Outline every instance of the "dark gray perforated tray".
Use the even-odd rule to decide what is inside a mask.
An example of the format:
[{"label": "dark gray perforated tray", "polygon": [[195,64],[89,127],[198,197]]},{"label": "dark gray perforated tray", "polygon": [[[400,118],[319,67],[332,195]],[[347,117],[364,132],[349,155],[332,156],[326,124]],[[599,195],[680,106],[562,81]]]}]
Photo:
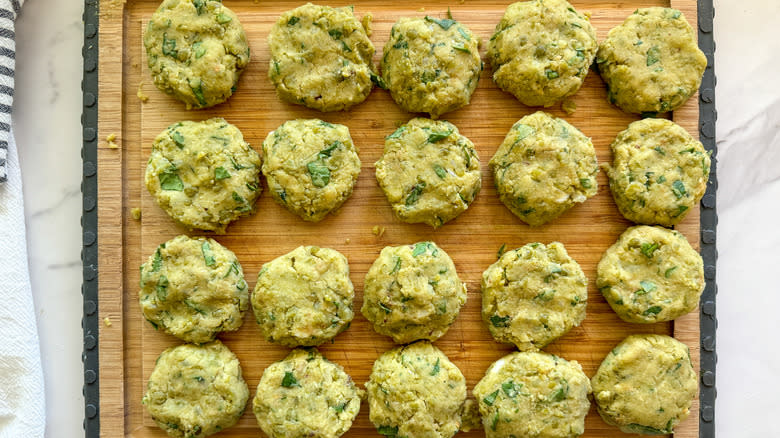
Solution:
[{"label": "dark gray perforated tray", "polygon": [[[82,359],[84,364],[84,385],[85,409],[84,426],[86,438],[100,437],[99,404],[98,329],[98,268],[97,201],[98,183],[97,179],[98,61],[98,7],[98,0],[85,0],[84,22],[85,34],[83,53],[84,62],[82,123],[83,127],[82,157],[83,161],[83,180],[82,184],[83,204],[82,222],[83,234],[83,281],[82,290],[84,306],[82,323],[84,340]],[[716,302],[717,286],[715,282],[717,253],[716,243],[717,214],[716,210],[717,168],[715,91],[713,22],[714,10],[711,0],[698,0],[698,24],[699,46],[706,55],[708,62],[700,90],[700,138],[706,149],[712,151],[712,166],[706,193],[701,201],[701,254],[704,260],[704,270],[706,285],[700,304],[701,317],[700,402],[700,438],[715,438],[714,407],[716,395],[715,381],[716,351]]]}]

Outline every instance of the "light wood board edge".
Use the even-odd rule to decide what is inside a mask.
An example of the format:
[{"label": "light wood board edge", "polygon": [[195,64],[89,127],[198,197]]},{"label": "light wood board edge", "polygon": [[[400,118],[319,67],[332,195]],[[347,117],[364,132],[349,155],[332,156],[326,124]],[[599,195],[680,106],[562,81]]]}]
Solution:
[{"label": "light wood board edge", "polygon": [[[122,148],[110,148],[106,139],[110,134],[116,135],[116,143],[121,145],[123,128],[122,97],[124,25],[124,1],[110,0],[101,0],[99,6],[98,112],[98,263],[99,343],[99,412],[101,437],[114,436],[125,429],[124,358],[122,288],[123,268],[123,191]],[[111,322],[110,326],[104,323],[107,317]]]}]

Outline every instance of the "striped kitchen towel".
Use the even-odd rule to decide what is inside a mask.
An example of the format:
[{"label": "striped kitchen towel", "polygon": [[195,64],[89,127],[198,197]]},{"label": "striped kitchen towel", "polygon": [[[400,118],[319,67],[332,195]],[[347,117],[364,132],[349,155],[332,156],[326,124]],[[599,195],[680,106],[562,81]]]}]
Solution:
[{"label": "striped kitchen towel", "polygon": [[15,49],[15,20],[20,10],[24,0],[0,0],[0,183],[7,181],[7,171],[6,164],[8,152],[8,143],[11,125],[11,114],[14,91]]}]

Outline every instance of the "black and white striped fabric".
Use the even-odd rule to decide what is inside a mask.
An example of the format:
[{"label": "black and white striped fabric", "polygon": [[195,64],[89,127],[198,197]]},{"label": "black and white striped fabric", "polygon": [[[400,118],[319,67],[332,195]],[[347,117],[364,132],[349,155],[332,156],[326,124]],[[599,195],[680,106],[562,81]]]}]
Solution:
[{"label": "black and white striped fabric", "polygon": [[20,10],[24,0],[0,0],[0,182],[5,182],[7,178],[7,171],[6,167],[8,143],[11,127],[11,115],[14,91],[15,51],[15,20]]}]

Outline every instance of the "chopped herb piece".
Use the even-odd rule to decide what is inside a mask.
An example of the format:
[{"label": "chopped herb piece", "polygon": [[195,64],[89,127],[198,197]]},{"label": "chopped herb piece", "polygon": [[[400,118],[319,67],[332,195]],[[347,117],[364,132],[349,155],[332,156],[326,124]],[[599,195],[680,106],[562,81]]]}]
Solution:
[{"label": "chopped herb piece", "polygon": [[387,85],[383,78],[373,72],[370,72],[370,78],[373,83],[378,87],[382,89],[387,89]]},{"label": "chopped herb piece", "polygon": [[386,137],[388,139],[395,139],[399,138],[406,129],[405,125],[398,128],[391,134]]},{"label": "chopped herb piece", "polygon": [[664,183],[666,181],[666,177],[663,175],[662,175],[658,177],[656,181],[659,184]]},{"label": "chopped herb piece", "polygon": [[252,182],[245,183],[247,188],[252,191],[256,191],[258,190],[258,186],[257,184]]},{"label": "chopped herb piece", "polygon": [[167,297],[167,288],[169,285],[169,281],[165,275],[160,275],[156,287],[156,292],[157,296],[160,301],[165,301]]},{"label": "chopped herb piece", "polygon": [[285,374],[282,380],[281,385],[281,386],[286,387],[300,387],[300,385],[295,377],[292,372],[285,372]]},{"label": "chopped herb piece", "polygon": [[453,46],[454,49],[462,52],[470,54],[471,53],[470,50],[466,47],[465,47],[464,43],[460,42],[456,42]]},{"label": "chopped herb piece", "polygon": [[643,313],[644,316],[655,315],[656,315],[662,311],[662,307],[658,306],[652,306],[645,310]]},{"label": "chopped herb piece", "polygon": [[679,152],[678,153],[678,154],[689,153],[696,153],[695,148],[691,147],[691,148],[686,149]]},{"label": "chopped herb piece", "polygon": [[497,258],[501,258],[505,252],[506,250],[506,243],[503,243],[497,252]]},{"label": "chopped herb piece", "polygon": [[300,18],[296,16],[292,16],[292,17],[288,19],[287,25],[289,26],[293,26],[299,22],[300,20]]},{"label": "chopped herb piece", "polygon": [[678,217],[688,209],[688,207],[684,205],[679,205],[677,206],[678,210],[674,216],[672,217]]},{"label": "chopped herb piece", "polygon": [[344,402],[333,406],[334,411],[338,413],[339,413],[343,412],[346,407],[349,403],[349,400],[348,400]]},{"label": "chopped herb piece", "polygon": [[217,180],[221,180],[231,178],[231,175],[224,167],[220,166],[216,168],[215,169],[215,179]]},{"label": "chopped herb piece", "polygon": [[177,170],[168,169],[158,175],[161,187],[162,190],[171,191],[183,191],[184,187],[183,183],[178,175]]},{"label": "chopped herb piece", "polygon": [[327,186],[330,180],[331,173],[329,168],[325,164],[322,160],[318,160],[307,163],[307,168],[312,180],[313,185],[317,187],[323,187]]},{"label": "chopped herb piece", "polygon": [[394,43],[392,47],[395,49],[408,49],[408,43],[405,41],[396,41],[398,42]]},{"label": "chopped herb piece", "polygon": [[382,310],[387,314],[391,313],[393,311],[389,307],[384,304],[380,302],[379,301],[379,305]]},{"label": "chopped herb piece", "polygon": [[342,145],[340,141],[336,140],[327,148],[322,150],[318,153],[318,157],[322,159],[326,158],[331,157],[333,151],[337,149],[337,148]]},{"label": "chopped herb piece", "polygon": [[343,32],[339,29],[330,29],[329,31],[328,29],[328,34],[334,39],[341,39],[343,35]]},{"label": "chopped herb piece", "polygon": [[178,52],[176,48],[177,44],[175,39],[167,39],[167,33],[163,33],[163,38],[162,51],[164,55],[169,56],[175,58],[178,56]]},{"label": "chopped herb piece", "polygon": [[434,143],[444,139],[448,137],[453,133],[453,129],[450,129],[446,131],[435,131],[431,132],[426,140],[430,143]]},{"label": "chopped herb piece", "polygon": [[549,79],[554,79],[559,77],[559,73],[558,72],[553,70],[547,69],[545,72],[546,77]]},{"label": "chopped herb piece", "polygon": [[641,250],[642,254],[646,256],[647,258],[651,258],[653,257],[653,253],[659,248],[659,244],[655,242],[651,244],[649,243],[645,243],[641,244]]},{"label": "chopped herb piece", "polygon": [[204,378],[200,376],[197,376],[193,377],[193,379],[199,382],[203,382],[204,380]]},{"label": "chopped herb piece", "polygon": [[157,272],[161,269],[162,265],[162,259],[161,255],[160,248],[158,247],[154,255],[153,261],[152,264],[152,272]]},{"label": "chopped herb piece", "polygon": [[201,248],[205,263],[208,266],[213,266],[216,262],[212,251],[210,245],[208,241],[203,241]]},{"label": "chopped herb piece", "polygon": [[468,41],[471,41],[471,37],[470,36],[464,29],[459,26],[458,25],[457,30],[461,36]]},{"label": "chopped herb piece", "polygon": [[206,53],[206,49],[202,46],[202,41],[198,41],[198,42],[193,43],[192,47],[196,59],[200,58]]},{"label": "chopped herb piece", "polygon": [[651,66],[659,62],[660,58],[660,50],[658,46],[654,46],[649,49],[648,50],[646,54],[646,64],[647,66]]},{"label": "chopped herb piece", "polygon": [[500,412],[496,411],[492,419],[491,424],[491,430],[495,431],[499,420],[499,413]]},{"label": "chopped herb piece", "polygon": [[220,24],[224,24],[228,23],[232,21],[232,17],[224,13],[219,13],[216,18],[217,22]]},{"label": "chopped herb piece", "polygon": [[684,183],[680,180],[676,180],[672,185],[672,190],[676,198],[679,199],[686,195],[687,194],[686,189]]},{"label": "chopped herb piece", "polygon": [[515,398],[518,394],[523,385],[522,383],[514,383],[512,380],[502,383],[502,391],[508,396],[506,397]]},{"label": "chopped herb piece", "polygon": [[405,201],[405,205],[410,206],[416,203],[419,199],[423,191],[426,186],[426,182],[419,182],[413,186],[410,192]]},{"label": "chopped herb piece", "polygon": [[198,15],[200,15],[203,11],[202,9],[205,5],[205,0],[193,0],[193,5],[196,7]]},{"label": "chopped herb piece", "polygon": [[518,124],[513,128],[517,133],[515,138],[515,142],[518,142],[524,139],[536,131],[529,125],[522,124]]},{"label": "chopped herb piece", "polygon": [[437,375],[440,371],[440,360],[438,357],[437,360],[433,367],[432,371],[431,371],[430,375],[433,376]]},{"label": "chopped herb piece", "polygon": [[437,72],[436,71],[432,71],[426,70],[427,71],[423,71],[420,78],[421,82],[426,83],[426,84],[435,80],[438,76]]},{"label": "chopped herb piece", "polygon": [[412,254],[413,257],[416,257],[426,252],[426,250],[434,248],[430,242],[419,242],[415,244]]},{"label": "chopped herb piece", "polygon": [[548,400],[552,402],[559,402],[565,399],[568,393],[568,385],[564,380],[560,387],[548,395]]},{"label": "chopped herb piece", "polygon": [[400,257],[396,256],[393,256],[394,260],[394,264],[392,269],[390,272],[391,274],[395,273],[399,271],[401,266],[401,261]]},{"label": "chopped herb piece", "polygon": [[436,163],[433,167],[434,171],[439,178],[444,179],[447,175],[447,173],[445,169],[441,166],[437,164]]},{"label": "chopped herb piece", "polygon": [[664,274],[665,278],[669,278],[678,267],[676,266],[674,266],[666,270]]},{"label": "chopped herb piece", "polygon": [[640,285],[641,289],[636,292],[639,295],[643,295],[654,291],[658,288],[654,282],[647,280],[642,280],[641,282],[640,280]]},{"label": "chopped herb piece", "polygon": [[509,324],[509,320],[512,318],[508,315],[502,317],[497,315],[493,315],[490,317],[490,321],[493,326],[498,328],[503,327],[507,327]]},{"label": "chopped herb piece", "polygon": [[589,178],[581,178],[580,181],[580,183],[582,187],[587,189],[592,187],[592,184]]},{"label": "chopped herb piece", "polygon": [[486,405],[491,406],[494,404],[500,390],[496,390],[485,397],[484,396],[483,401]]},{"label": "chopped herb piece", "polygon": [[202,86],[202,81],[199,81],[197,86],[195,87],[190,86],[193,93],[197,99],[200,105],[206,105],[207,103],[204,96]]},{"label": "chopped herb piece", "polygon": [[674,10],[671,16],[673,20],[674,19],[678,19],[681,15],[681,11],[677,10]]},{"label": "chopped herb piece", "polygon": [[444,19],[437,19],[429,16],[425,16],[425,20],[431,22],[433,22],[439,25],[442,29],[447,30],[454,24],[456,23],[456,21],[450,18]]},{"label": "chopped herb piece", "polygon": [[397,435],[398,431],[398,427],[396,426],[386,426],[382,425],[384,426],[379,426],[377,429],[378,433],[385,436],[395,437]]},{"label": "chopped herb piece", "polygon": [[449,19],[453,19],[453,15],[452,15],[450,7],[448,5],[447,14],[447,18]]}]

